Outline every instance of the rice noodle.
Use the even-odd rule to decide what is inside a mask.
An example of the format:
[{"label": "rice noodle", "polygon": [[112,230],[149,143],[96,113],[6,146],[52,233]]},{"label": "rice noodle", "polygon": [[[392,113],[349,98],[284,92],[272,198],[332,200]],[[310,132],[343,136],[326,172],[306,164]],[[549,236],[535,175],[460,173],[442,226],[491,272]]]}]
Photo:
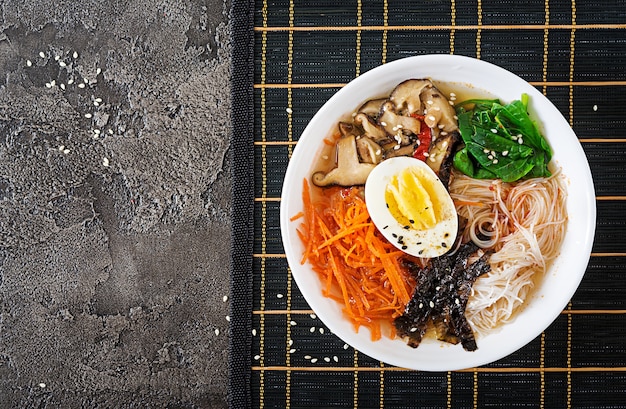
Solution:
[{"label": "rice noodle", "polygon": [[505,183],[498,181],[473,179],[456,172],[450,187],[451,197],[458,203],[456,212],[469,220],[463,234],[464,241],[471,240],[481,247],[494,251],[490,259],[491,272],[479,278],[475,283],[466,310],[466,316],[476,333],[480,334],[510,320],[528,298],[536,282],[544,275],[552,260],[558,256],[566,227],[567,215],[565,202],[566,191],[564,178],[558,169],[550,178],[531,179],[514,183]]}]

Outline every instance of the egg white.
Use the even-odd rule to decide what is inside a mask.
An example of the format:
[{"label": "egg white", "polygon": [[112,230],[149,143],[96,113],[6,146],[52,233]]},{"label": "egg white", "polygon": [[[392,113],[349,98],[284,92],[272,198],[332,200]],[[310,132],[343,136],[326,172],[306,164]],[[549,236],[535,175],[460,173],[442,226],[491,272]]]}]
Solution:
[{"label": "egg white", "polygon": [[[410,157],[397,157],[384,160],[372,170],[365,183],[365,200],[368,211],[373,222],[386,239],[399,249],[406,253],[417,257],[428,258],[441,256],[451,249],[457,236],[458,226],[458,218],[453,201],[446,189],[432,169],[423,161]],[[418,230],[408,226],[404,226],[395,219],[389,210],[385,198],[386,186],[391,182],[393,177],[408,167],[416,167],[421,169],[423,175],[432,181],[441,204],[443,217],[434,227],[423,230]]]}]

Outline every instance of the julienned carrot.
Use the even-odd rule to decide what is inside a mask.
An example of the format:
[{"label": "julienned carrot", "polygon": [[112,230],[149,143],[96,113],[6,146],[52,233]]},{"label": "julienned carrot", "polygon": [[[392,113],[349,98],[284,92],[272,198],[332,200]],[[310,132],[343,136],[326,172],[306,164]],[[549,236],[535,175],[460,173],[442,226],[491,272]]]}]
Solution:
[{"label": "julienned carrot", "polygon": [[303,183],[303,202],[304,206],[302,220],[298,233],[305,246],[302,263],[309,262],[314,270],[318,273],[323,283],[323,295],[333,299],[342,304],[344,313],[352,322],[356,330],[362,325],[370,329],[372,340],[376,340],[381,338],[383,328],[388,329],[390,338],[396,335],[391,322],[403,312],[412,295],[415,285],[414,279],[401,265],[399,259],[407,256],[391,244],[379,233],[370,218],[359,188],[327,188],[313,196],[306,178]]}]

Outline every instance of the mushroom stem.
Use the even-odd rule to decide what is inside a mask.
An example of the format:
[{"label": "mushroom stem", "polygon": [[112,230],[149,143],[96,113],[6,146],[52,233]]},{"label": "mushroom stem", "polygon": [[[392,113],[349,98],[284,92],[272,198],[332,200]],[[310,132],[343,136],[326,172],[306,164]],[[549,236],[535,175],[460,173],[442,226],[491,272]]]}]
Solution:
[{"label": "mushroom stem", "polygon": [[339,185],[343,186],[364,185],[369,174],[376,165],[369,163],[360,163],[357,150],[355,135],[349,135],[339,140],[336,147],[337,151],[337,167],[325,174],[322,172],[317,172],[312,175],[312,181],[315,185],[320,186]]}]

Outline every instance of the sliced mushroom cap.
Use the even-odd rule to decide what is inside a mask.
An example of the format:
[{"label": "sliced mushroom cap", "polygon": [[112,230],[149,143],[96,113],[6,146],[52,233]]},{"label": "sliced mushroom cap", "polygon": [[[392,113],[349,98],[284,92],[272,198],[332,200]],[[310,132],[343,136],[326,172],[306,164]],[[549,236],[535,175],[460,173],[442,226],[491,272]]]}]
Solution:
[{"label": "sliced mushroom cap", "polygon": [[384,98],[381,98],[379,99],[374,99],[370,100],[365,103],[358,109],[358,113],[363,113],[375,119],[376,119],[381,109],[382,104],[388,99]]},{"label": "sliced mushroom cap", "polygon": [[410,144],[405,146],[396,145],[392,148],[385,151],[384,154],[385,159],[402,156],[412,156],[417,146],[414,142]]},{"label": "sliced mushroom cap", "polygon": [[343,186],[364,185],[369,174],[376,165],[369,163],[360,163],[357,151],[356,142],[356,137],[352,135],[339,139],[336,146],[337,152],[337,167],[325,174],[322,172],[317,172],[312,175],[312,180],[315,185],[320,186],[339,185]]},{"label": "sliced mushroom cap", "polygon": [[416,113],[422,114],[423,101],[420,99],[420,95],[424,89],[432,87],[433,85],[431,81],[426,79],[411,79],[402,82],[394,89],[390,95],[389,100],[395,104],[398,112],[404,115],[410,115]]},{"label": "sliced mushroom cap", "polygon": [[403,145],[409,144],[409,140],[406,134],[411,134],[418,135],[420,131],[420,121],[416,118],[409,116],[398,115],[395,111],[395,106],[392,102],[388,101],[381,108],[381,113],[378,121],[388,134],[392,135],[397,142]]},{"label": "sliced mushroom cap", "polygon": [[382,148],[368,137],[364,136],[356,138],[356,142],[357,150],[362,163],[367,163],[377,164],[382,161],[383,155]]},{"label": "sliced mushroom cap", "polygon": [[441,176],[440,174],[444,163],[450,160],[455,149],[461,138],[458,132],[453,132],[440,137],[433,143],[428,151],[428,156],[426,159],[426,163],[435,173],[439,174],[441,180]]},{"label": "sliced mushroom cap", "polygon": [[425,110],[425,115],[424,122],[431,128],[436,128],[449,133],[458,130],[458,123],[455,117],[456,113],[454,108],[443,94],[435,86],[423,90],[421,97],[423,104],[424,102]]},{"label": "sliced mushroom cap", "polygon": [[374,141],[378,143],[389,139],[388,135],[383,127],[377,124],[367,115],[363,113],[360,113],[355,116],[354,120],[356,123],[361,125],[364,131],[364,135],[370,137]]},{"label": "sliced mushroom cap", "polygon": [[345,136],[354,135],[358,135],[358,131],[354,125],[350,123],[346,122],[339,122],[338,127],[341,134],[345,137]]}]

